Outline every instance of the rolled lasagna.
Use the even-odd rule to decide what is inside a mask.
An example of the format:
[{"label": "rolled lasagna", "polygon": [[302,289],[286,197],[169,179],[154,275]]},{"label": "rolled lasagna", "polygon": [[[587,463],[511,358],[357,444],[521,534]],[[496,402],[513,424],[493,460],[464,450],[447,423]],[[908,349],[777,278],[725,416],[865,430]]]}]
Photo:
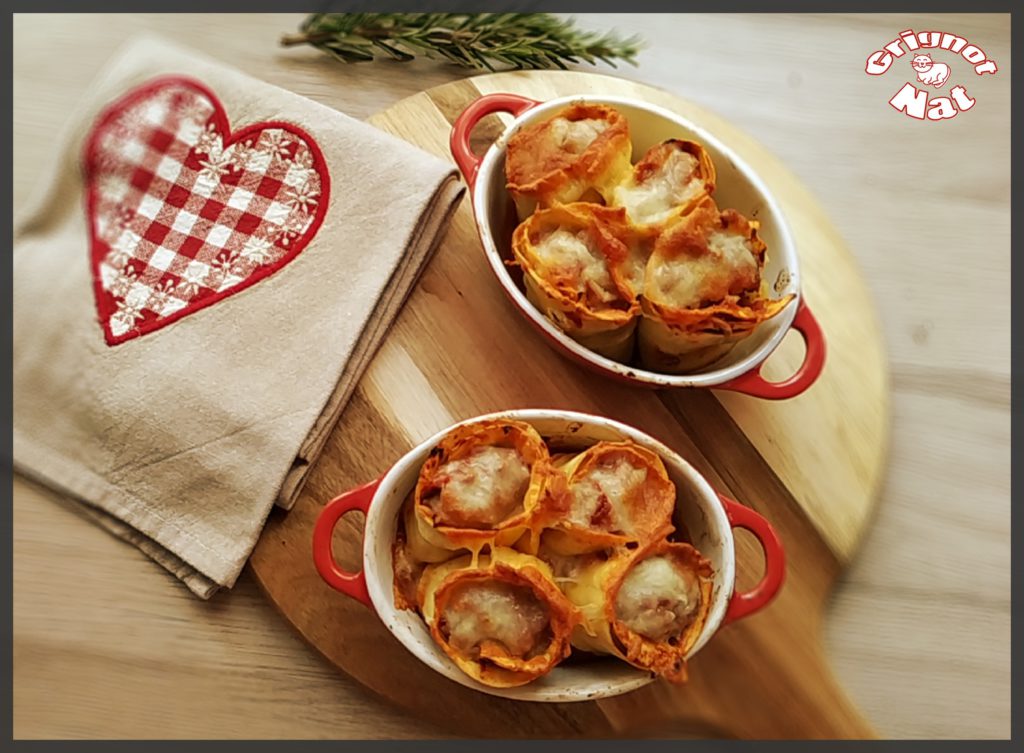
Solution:
[{"label": "rolled lasagna", "polygon": [[396,609],[413,610],[418,607],[417,590],[421,575],[430,562],[441,562],[450,559],[456,554],[452,551],[434,547],[423,541],[422,546],[428,547],[426,555],[421,551],[414,551],[414,546],[410,543],[407,531],[414,519],[408,514],[414,510],[411,492],[403,506],[403,516],[397,527],[391,549],[393,578],[392,588]]},{"label": "rolled lasagna", "polygon": [[523,271],[524,285],[528,299],[563,331],[589,349],[616,360],[625,361],[632,355],[635,330],[640,307],[638,296],[643,282],[644,252],[627,225],[624,210],[581,202],[539,210],[513,232],[512,247],[515,262]]},{"label": "rolled lasagna", "polygon": [[405,511],[404,521],[408,549],[420,561],[437,562],[445,559],[445,551],[468,549],[476,555],[485,546],[509,546],[531,529],[533,516],[547,477],[551,471],[547,445],[532,426],[516,421],[489,420],[456,427],[439,442],[421,468],[411,508]]},{"label": "rolled lasagna", "polygon": [[438,565],[428,566],[420,580],[418,595],[421,612],[434,640],[462,671],[478,681],[493,687],[512,687],[525,684],[548,673],[571,652],[570,636],[578,620],[578,612],[554,583],[550,567],[537,558],[511,549],[499,547],[480,557],[475,567],[471,557],[466,556]]},{"label": "rolled lasagna", "polygon": [[690,544],[659,539],[632,552],[625,550],[608,559],[592,556],[580,558],[572,570],[561,575],[560,582],[569,600],[579,607],[582,621],[573,632],[572,645],[584,650],[614,655],[641,669],[648,670],[675,683],[686,681],[686,657],[701,634],[710,609],[713,571],[710,563]]},{"label": "rolled lasagna", "polygon": [[703,199],[713,193],[715,187],[716,171],[708,153],[700,144],[690,141],[672,139],[653,146],[634,167],[628,178],[613,190],[610,205],[624,207],[632,224],[642,232],[650,235],[658,233],[669,219],[687,214]]},{"label": "rolled lasagna", "polygon": [[515,203],[519,220],[525,219],[537,208],[579,201],[608,201],[613,188],[631,169],[632,146],[627,119],[612,107],[577,102],[545,121],[522,128],[509,139],[506,152],[506,169],[507,187]]},{"label": "rolled lasagna", "polygon": [[657,537],[663,537],[673,529],[671,517],[675,504],[676,490],[660,457],[655,453],[631,441],[611,442],[599,442],[570,459],[558,461],[564,482],[549,485],[544,496],[545,528],[542,537],[544,547],[560,555],[577,554],[623,546],[631,542],[645,544]]},{"label": "rolled lasagna", "polygon": [[675,219],[657,238],[645,274],[642,312],[638,334],[640,359],[647,368],[668,373],[683,373],[708,366],[750,334],[757,325],[780,312],[794,296],[772,301],[767,297],[762,279],[766,247],[757,232],[759,224],[730,209],[720,211],[711,198],[705,198],[689,214]]}]

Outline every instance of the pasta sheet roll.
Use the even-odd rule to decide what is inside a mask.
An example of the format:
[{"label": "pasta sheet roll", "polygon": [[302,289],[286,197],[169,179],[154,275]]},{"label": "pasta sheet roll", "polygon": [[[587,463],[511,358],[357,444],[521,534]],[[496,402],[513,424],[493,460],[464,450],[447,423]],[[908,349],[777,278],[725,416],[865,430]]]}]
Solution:
[{"label": "pasta sheet roll", "polygon": [[445,550],[469,549],[476,554],[485,546],[509,546],[532,528],[535,509],[547,479],[552,472],[547,446],[533,427],[523,422],[510,420],[486,420],[457,427],[443,437],[422,466],[415,490],[412,510],[406,510],[404,520],[409,550],[420,560],[434,562],[445,560]]},{"label": "pasta sheet roll", "polygon": [[631,542],[645,544],[657,537],[663,537],[673,529],[671,517],[675,504],[676,490],[660,457],[650,450],[630,441],[605,441],[596,444],[567,460],[559,459],[562,479],[549,485],[542,504],[545,528],[542,540],[545,548],[558,554],[577,554],[621,546]]},{"label": "pasta sheet roll", "polygon": [[606,561],[589,554],[570,576],[562,579],[564,592],[581,609],[582,621],[573,634],[572,645],[585,650],[615,655],[636,666],[678,683],[686,681],[686,656],[700,635],[710,609],[713,571],[710,563],[690,544],[660,539],[632,552],[625,550]]},{"label": "pasta sheet roll", "polygon": [[538,211],[513,231],[512,246],[515,263],[522,269],[526,294],[531,303],[570,337],[592,350],[615,360],[626,361],[633,352],[635,330],[640,307],[638,296],[643,279],[644,261],[643,252],[626,223],[624,210],[586,203],[575,203]]},{"label": "pasta sheet roll", "polygon": [[578,612],[554,583],[549,565],[533,556],[500,546],[480,557],[475,567],[469,555],[424,570],[419,587],[420,609],[434,640],[465,673],[482,683],[495,687],[512,687],[525,684],[548,673],[571,652],[570,635],[579,618]]},{"label": "pasta sheet roll", "polygon": [[766,246],[757,233],[758,225],[730,208],[720,212],[711,198],[705,198],[690,214],[673,221],[656,240],[645,276],[642,312],[638,335],[640,360],[647,368],[668,373],[683,373],[705,367],[727,353],[737,342],[750,335],[757,325],[780,312],[794,298],[793,293],[779,300],[768,299],[762,276],[766,255]]},{"label": "pasta sheet roll", "polygon": [[506,171],[507,187],[515,203],[519,220],[524,220],[538,208],[580,201],[607,201],[613,188],[631,169],[632,146],[627,119],[612,107],[577,102],[545,121],[522,128],[509,139],[506,152]]},{"label": "pasta sheet roll", "polygon": [[655,235],[672,219],[687,214],[715,190],[716,172],[710,157],[704,147],[693,141],[670,139],[652,147],[634,167],[629,177],[613,190],[610,205],[625,207],[631,224],[646,236]]}]

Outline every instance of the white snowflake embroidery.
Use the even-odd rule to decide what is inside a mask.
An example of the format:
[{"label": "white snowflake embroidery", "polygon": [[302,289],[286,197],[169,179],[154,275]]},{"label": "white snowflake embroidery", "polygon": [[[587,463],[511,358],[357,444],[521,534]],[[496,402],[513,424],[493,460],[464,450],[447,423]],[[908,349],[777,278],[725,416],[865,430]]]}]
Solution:
[{"label": "white snowflake embroidery", "polygon": [[317,205],[317,198],[320,193],[318,189],[312,185],[312,181],[307,181],[296,187],[289,189],[285,195],[285,204],[290,207],[297,208],[304,212],[309,212]]},{"label": "white snowflake embroidery", "polygon": [[300,210],[291,212],[286,223],[286,227],[298,233],[304,233],[313,221],[312,215],[305,211]]},{"label": "white snowflake embroidery", "polygon": [[[135,213],[123,206],[115,206],[97,215],[98,236],[111,247],[121,238],[124,231],[128,229],[134,218]],[[115,263],[110,260],[116,255],[114,251],[109,251],[105,260],[113,266],[119,267],[128,261],[129,255],[123,251],[119,249],[116,253],[119,263]]]},{"label": "white snowflake embroidery", "polygon": [[312,154],[307,147],[300,146],[291,160],[285,160],[289,166],[284,181],[288,185],[293,187],[309,183],[319,191],[319,178],[313,164]]},{"label": "white snowflake embroidery", "polygon": [[270,153],[272,157],[283,160],[289,157],[289,149],[294,142],[288,133],[282,130],[277,130],[266,133],[264,139],[261,139],[261,144],[263,151]]},{"label": "white snowflake embroidery", "polygon": [[300,148],[297,151],[293,160],[294,164],[299,167],[311,171],[313,168],[313,159],[311,151],[307,148]]},{"label": "white snowflake embroidery", "polygon": [[197,294],[207,275],[206,271],[203,267],[190,265],[185,271],[181,280],[176,287],[174,292],[177,297],[186,299],[190,299]]},{"label": "white snowflake embroidery", "polygon": [[212,157],[208,160],[200,160],[203,169],[199,172],[199,177],[210,182],[219,182],[221,177],[232,169],[232,164],[231,155],[221,153],[216,157]]},{"label": "white snowflake embroidery", "polygon": [[211,264],[211,270],[204,282],[206,286],[218,291],[229,287],[250,274],[256,265],[249,260],[241,256],[238,251],[230,251],[224,250]]},{"label": "white snowflake embroidery", "polygon": [[224,149],[221,135],[217,130],[215,124],[209,123],[206,128],[199,136],[193,149],[196,153],[201,155],[205,154],[212,160],[216,160],[220,158]]},{"label": "white snowflake embroidery", "polygon": [[252,272],[256,265],[249,260],[243,257],[235,256],[228,267],[228,271],[231,276],[241,278],[245,278]]},{"label": "white snowflake embroidery", "polygon": [[182,120],[202,125],[208,118],[210,114],[210,105],[203,100],[196,97],[187,97],[180,105],[178,111]]},{"label": "white snowflake embroidery", "polygon": [[172,104],[169,97],[163,97],[158,101],[153,101],[144,106],[137,114],[141,119],[141,128],[134,131],[147,137],[154,129],[169,128],[173,129],[172,121],[173,113]]},{"label": "white snowflake embroidery", "polygon": [[255,151],[251,140],[235,145],[230,149],[230,166],[232,170],[241,171],[247,167],[252,158]]},{"label": "white snowflake embroidery", "polygon": [[135,302],[129,302],[125,300],[116,300],[117,310],[111,317],[111,324],[112,328],[123,332],[134,327],[136,321],[143,317],[141,305]]},{"label": "white snowflake embroidery", "polygon": [[216,131],[212,122],[200,137],[194,149],[197,154],[201,155],[205,154],[207,158],[199,161],[203,168],[199,174],[200,179],[218,184],[221,177],[230,171],[235,172],[244,170],[252,159],[254,151],[251,141],[224,149],[221,137]]},{"label": "white snowflake embroidery", "polygon": [[114,210],[115,224],[119,229],[124,229],[128,228],[136,216],[136,212],[125,206],[119,206]]},{"label": "white snowflake embroidery", "polygon": [[166,307],[170,300],[174,289],[174,283],[170,280],[165,280],[151,290],[150,296],[144,307],[160,315]]},{"label": "white snowflake embroidery", "polygon": [[209,272],[202,282],[203,286],[213,290],[219,290],[223,285],[228,276],[227,272],[224,268],[215,266],[217,262],[214,262]]},{"label": "white snowflake embroidery", "polygon": [[[144,111],[137,108],[131,108],[121,113],[110,125],[109,135],[111,139],[121,140],[133,133],[137,133],[141,130],[145,129],[147,125]],[[113,147],[116,149],[116,143]]]},{"label": "white snowflake embroidery", "polygon": [[230,267],[232,260],[236,254],[230,251],[224,250],[210,263],[210,270],[202,284],[213,289],[217,289],[222,284],[224,280],[230,273]]},{"label": "white snowflake embroidery", "polygon": [[[97,181],[97,186],[102,197],[106,200],[111,201],[122,201],[131,194],[134,190],[128,181],[124,176],[113,172],[113,169],[101,168]],[[116,161],[119,165],[121,161],[119,156]]]},{"label": "white snowflake embroidery", "polygon": [[276,239],[284,246],[289,246],[291,242],[304,232],[309,225],[312,219],[310,215],[301,210],[291,212],[285,221],[284,225],[277,228],[276,235]]},{"label": "white snowflake embroidery", "polygon": [[285,185],[292,189],[303,186],[308,183],[311,189],[315,190],[314,196],[319,194],[319,178],[314,170],[299,167],[292,163],[282,180]]},{"label": "white snowflake embroidery", "polygon": [[126,266],[120,270],[112,281],[108,289],[111,294],[116,297],[121,298],[125,297],[133,286],[138,280],[138,273],[132,266]]},{"label": "white snowflake embroidery", "polygon": [[275,247],[271,239],[263,237],[249,236],[240,252],[240,256],[248,260],[258,266],[271,261],[276,254],[274,253]]},{"label": "white snowflake embroidery", "polygon": [[108,253],[104,260],[106,264],[119,271],[131,259],[130,255],[125,252],[120,248],[114,247]]},{"label": "white snowflake embroidery", "polygon": [[122,268],[132,259],[139,242],[139,237],[133,232],[129,228],[125,228],[120,235],[112,245],[105,259],[108,264],[116,269]]}]

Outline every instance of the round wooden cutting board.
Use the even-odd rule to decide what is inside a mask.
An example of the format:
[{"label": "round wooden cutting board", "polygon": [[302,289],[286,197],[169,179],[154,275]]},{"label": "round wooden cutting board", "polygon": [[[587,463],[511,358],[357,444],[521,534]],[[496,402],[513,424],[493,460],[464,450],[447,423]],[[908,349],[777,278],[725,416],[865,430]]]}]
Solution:
[{"label": "round wooden cutting board", "polygon": [[[829,358],[818,382],[798,398],[773,402],[723,391],[691,390],[656,392],[626,386],[585,371],[553,351],[512,307],[493,278],[478,241],[468,200],[464,200],[445,239],[361,382],[292,511],[274,511],[250,561],[257,580],[288,622],[332,663],[384,697],[459,734],[477,737],[619,736],[780,738],[869,737],[874,733],[834,681],[821,648],[821,614],[833,584],[851,558],[868,523],[884,467],[888,442],[888,386],[885,356],[876,314],[854,260],[810,194],[772,155],[729,123],[664,91],[617,78],[578,72],[518,72],[479,76],[420,93],[371,118],[373,124],[446,159],[451,122],[479,94],[506,91],[541,99],[586,92],[638,97],[677,112],[716,134],[753,166],[776,195],[792,227],[801,258],[804,294],[826,334]],[[678,688],[659,681],[630,694],[597,702],[546,704],[510,701],[469,690],[428,670],[393,638],[373,612],[327,587],[314,569],[311,550],[312,524],[324,504],[341,492],[377,477],[417,442],[456,421],[493,410],[550,406],[602,414],[645,430],[681,453],[718,489],[761,513],[775,526],[787,551],[788,577],[777,599],[762,612],[722,629],[690,663],[690,682]],[[349,514],[334,535],[336,556],[348,568],[358,568],[362,520]],[[761,576],[762,554],[753,537],[737,533],[739,588],[750,587]],[[764,375],[778,380],[793,372],[804,353],[798,336],[792,333],[770,359]],[[491,115],[475,131],[482,147],[501,132],[503,120]]]}]

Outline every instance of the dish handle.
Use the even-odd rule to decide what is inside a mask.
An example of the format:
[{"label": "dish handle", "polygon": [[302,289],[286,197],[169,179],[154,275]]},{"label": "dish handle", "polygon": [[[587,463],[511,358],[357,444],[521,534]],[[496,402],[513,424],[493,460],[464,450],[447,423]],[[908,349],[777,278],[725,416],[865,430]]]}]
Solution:
[{"label": "dish handle", "polygon": [[450,137],[450,148],[454,158],[470,188],[473,189],[481,160],[473,151],[470,142],[470,137],[476,125],[486,116],[498,112],[507,112],[517,117],[540,103],[538,101],[510,93],[493,93],[482,96],[471,103],[455,120]]},{"label": "dish handle", "polygon": [[716,387],[718,389],[726,389],[765,399],[786,399],[794,397],[804,392],[816,381],[824,366],[826,351],[825,339],[820,326],[803,299],[801,298],[792,327],[800,333],[805,341],[806,351],[804,359],[800,366],[792,376],[780,382],[769,382],[761,376],[760,371],[763,365]]},{"label": "dish handle", "polygon": [[749,591],[742,592],[734,591],[730,601],[722,624],[725,625],[748,616],[766,606],[777,594],[783,584],[785,573],[785,554],[780,539],[771,524],[761,515],[749,508],[719,493],[719,496],[731,526],[745,529],[754,534],[763,549],[765,560],[765,572],[760,582]]},{"label": "dish handle", "polygon": [[339,566],[333,556],[332,545],[333,532],[339,520],[347,513],[353,510],[360,510],[366,514],[382,479],[378,479],[343,493],[326,504],[320,513],[314,525],[312,550],[315,567],[320,575],[329,586],[372,608],[363,571],[356,573],[349,573]]}]

